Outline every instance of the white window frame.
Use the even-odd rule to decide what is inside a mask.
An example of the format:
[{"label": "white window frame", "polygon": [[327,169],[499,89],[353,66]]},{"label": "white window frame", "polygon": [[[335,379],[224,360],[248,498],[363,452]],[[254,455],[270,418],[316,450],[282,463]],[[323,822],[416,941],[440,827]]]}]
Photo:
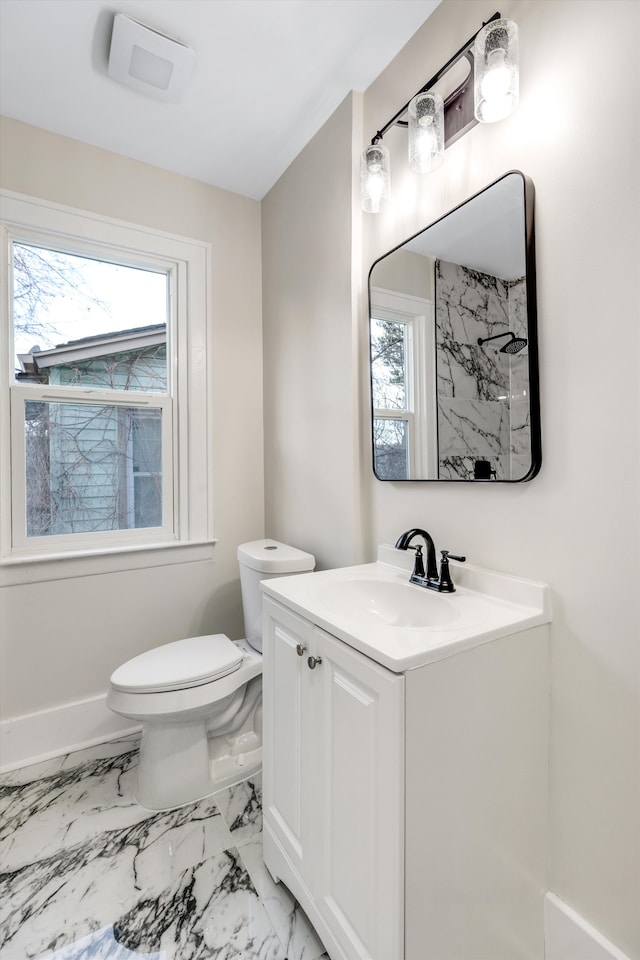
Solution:
[{"label": "white window frame", "polygon": [[371,318],[401,323],[407,326],[406,387],[406,408],[372,408],[373,419],[403,420],[407,422],[408,442],[409,479],[417,477],[434,475],[437,468],[437,421],[435,397],[436,390],[434,304],[430,300],[374,286],[371,290]]},{"label": "white window frame", "polygon": [[[0,288],[6,292],[0,305],[0,479],[0,583],[15,583],[77,575],[78,560],[95,558],[91,571],[83,564],[82,573],[122,569],[122,555],[129,555],[129,566],[145,566],[211,557],[213,544],[212,491],[210,302],[210,245],[6,191],[0,189]],[[16,383],[12,314],[12,243],[16,241],[169,273],[170,288],[167,330],[168,393],[162,393]],[[168,469],[163,471],[163,527],[32,537],[26,537],[25,502],[24,400],[56,400],[160,408],[163,412],[163,457]],[[114,566],[113,557],[119,557],[120,566]]]}]

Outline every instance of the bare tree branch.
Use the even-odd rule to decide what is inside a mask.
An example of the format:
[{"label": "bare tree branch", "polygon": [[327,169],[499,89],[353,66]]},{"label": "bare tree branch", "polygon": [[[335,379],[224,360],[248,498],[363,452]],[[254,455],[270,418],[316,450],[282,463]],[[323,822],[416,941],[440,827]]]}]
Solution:
[{"label": "bare tree branch", "polygon": [[46,311],[54,300],[72,296],[86,300],[87,305],[107,309],[105,303],[87,292],[82,270],[74,264],[74,257],[51,250],[23,244],[14,243],[13,278],[14,325],[16,332],[31,334],[45,341],[47,346],[54,346],[55,327],[45,319]]}]

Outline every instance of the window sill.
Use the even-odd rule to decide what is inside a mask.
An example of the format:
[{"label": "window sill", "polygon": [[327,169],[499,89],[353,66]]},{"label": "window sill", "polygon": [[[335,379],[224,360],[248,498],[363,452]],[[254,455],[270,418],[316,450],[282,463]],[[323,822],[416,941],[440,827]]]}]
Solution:
[{"label": "window sill", "polygon": [[6,558],[0,561],[0,587],[20,585],[127,571],[181,563],[202,561],[213,559],[216,539],[199,542],[171,542],[94,550],[87,550],[35,556]]}]

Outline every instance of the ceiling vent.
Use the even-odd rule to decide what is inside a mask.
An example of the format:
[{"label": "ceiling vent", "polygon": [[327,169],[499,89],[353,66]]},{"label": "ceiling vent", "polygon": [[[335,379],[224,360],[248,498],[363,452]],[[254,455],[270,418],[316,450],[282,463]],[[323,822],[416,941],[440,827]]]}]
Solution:
[{"label": "ceiling vent", "polygon": [[108,73],[111,78],[138,91],[158,99],[175,102],[180,99],[190,79],[196,59],[195,51],[183,43],[160,33],[117,12],[114,19],[108,67]]}]

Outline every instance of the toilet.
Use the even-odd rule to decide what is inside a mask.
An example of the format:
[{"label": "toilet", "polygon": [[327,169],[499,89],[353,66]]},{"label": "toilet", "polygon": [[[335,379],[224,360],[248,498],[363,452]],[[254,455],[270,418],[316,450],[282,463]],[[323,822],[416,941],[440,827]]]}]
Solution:
[{"label": "toilet", "polygon": [[315,558],[308,553],[267,538],[240,545],[238,552],[246,640],[232,641],[223,633],[183,639],[154,648],[126,662],[112,673],[106,704],[117,714],[142,724],[137,780],[136,799],[145,808],[163,810],[186,804],[248,777],[260,769],[262,761],[262,605],[260,581],[310,571],[315,568]]}]

